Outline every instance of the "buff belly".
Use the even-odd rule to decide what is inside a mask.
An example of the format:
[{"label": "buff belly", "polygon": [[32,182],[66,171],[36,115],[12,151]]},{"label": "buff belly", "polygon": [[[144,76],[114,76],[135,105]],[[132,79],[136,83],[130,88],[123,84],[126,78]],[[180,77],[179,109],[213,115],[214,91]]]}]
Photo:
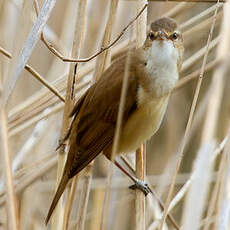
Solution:
[{"label": "buff belly", "polygon": [[151,138],[151,137],[159,128],[166,110],[169,96],[167,96],[151,100],[146,103],[144,103],[138,107],[138,108],[134,113],[129,119],[121,131],[120,140],[118,148],[118,153],[128,153],[134,151],[139,147],[140,147],[143,142]]}]

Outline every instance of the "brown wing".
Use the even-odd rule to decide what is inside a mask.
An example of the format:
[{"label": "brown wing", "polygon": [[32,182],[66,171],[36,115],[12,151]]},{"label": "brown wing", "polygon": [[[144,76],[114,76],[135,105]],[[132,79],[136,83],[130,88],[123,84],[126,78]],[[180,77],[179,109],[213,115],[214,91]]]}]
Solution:
[{"label": "brown wing", "polygon": [[[73,157],[67,156],[73,159],[68,163],[72,166],[67,170],[70,178],[72,177],[80,171],[102,151],[110,145],[112,144],[114,134],[116,125],[123,79],[125,66],[125,57],[123,57],[124,61],[120,61],[113,64],[110,67],[102,76],[99,81],[92,86],[87,92],[85,98],[80,107],[74,110],[79,114],[80,118],[73,113],[74,117],[70,138],[70,150],[69,154],[73,153]],[[123,118],[123,123],[127,120],[129,116],[136,108],[136,95],[138,84],[137,78],[131,65],[131,71],[128,80],[128,84],[127,95],[125,103],[125,108]]]},{"label": "brown wing", "polygon": [[[86,93],[82,95],[75,105],[73,109],[70,114],[71,118],[74,114],[74,119],[78,114],[80,109],[87,95],[88,91]],[[64,137],[59,143],[58,148],[57,146],[56,151],[57,151],[69,137],[72,129],[73,123],[74,122],[72,122],[67,132]]]},{"label": "brown wing", "polygon": [[[99,81],[92,86],[81,98],[77,103],[72,111],[71,116],[74,116],[70,129],[66,136],[69,140],[70,147],[62,178],[50,207],[46,220],[46,224],[47,224],[69,180],[78,173],[85,167],[101,152],[106,148],[112,145],[117,120],[122,84],[122,80],[124,75],[125,63],[125,57],[123,57],[124,60],[118,63],[112,64],[108,70],[103,74]],[[125,103],[125,108],[123,116],[123,123],[127,120],[130,114],[136,110],[136,95],[138,84],[137,78],[135,75],[135,65],[130,65],[131,69],[128,80],[128,84],[127,95]]]}]

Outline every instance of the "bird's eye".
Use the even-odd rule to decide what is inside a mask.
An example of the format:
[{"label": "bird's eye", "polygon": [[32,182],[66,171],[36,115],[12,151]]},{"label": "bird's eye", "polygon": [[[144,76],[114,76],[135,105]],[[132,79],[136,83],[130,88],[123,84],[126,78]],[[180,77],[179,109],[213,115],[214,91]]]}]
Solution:
[{"label": "bird's eye", "polygon": [[172,35],[172,37],[175,41],[177,39],[179,35],[177,34],[179,33],[174,32]]},{"label": "bird's eye", "polygon": [[151,32],[149,33],[149,37],[152,41],[155,37],[155,36],[153,32]]}]

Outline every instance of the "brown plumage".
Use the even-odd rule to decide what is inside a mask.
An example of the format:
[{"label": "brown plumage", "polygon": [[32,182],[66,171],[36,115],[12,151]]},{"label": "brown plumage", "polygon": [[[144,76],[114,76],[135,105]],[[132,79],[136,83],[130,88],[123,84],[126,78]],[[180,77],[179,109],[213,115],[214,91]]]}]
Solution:
[{"label": "brown plumage", "polygon": [[[53,211],[69,180],[79,172],[86,166],[102,151],[112,145],[113,138],[116,125],[117,114],[119,109],[120,93],[122,86],[122,78],[118,77],[124,73],[126,55],[114,62],[111,66],[102,76],[97,83],[96,83],[81,97],[72,110],[71,115],[74,117],[71,126],[69,134],[65,139],[69,138],[69,142],[70,147],[62,178],[46,219],[47,224]],[[129,85],[127,93],[129,96],[126,101],[126,107],[124,114],[123,121],[125,122],[130,114],[136,109],[136,102],[135,97],[137,90],[137,82],[134,73],[135,66],[133,61],[132,64],[129,80]],[[81,113],[79,120],[77,120],[79,113]],[[97,90],[97,94],[93,93]],[[84,110],[80,111],[82,107]]]},{"label": "brown plumage", "polygon": [[170,18],[164,17],[159,19],[158,20],[151,24],[151,29],[152,31],[156,31],[164,29],[165,31],[173,33],[171,32],[173,32],[177,29],[177,25],[176,21]]},{"label": "brown plumage", "polygon": [[[85,167],[99,154],[103,151],[106,156],[110,159],[110,153],[116,126],[122,85],[127,55],[127,53],[113,62],[109,68],[104,72],[99,80],[87,90],[85,94],[78,100],[71,113],[73,120],[68,133],[65,139],[69,139],[69,151],[62,178],[53,200],[46,219],[47,224],[58,201],[70,179],[77,174]],[[157,39],[157,36],[153,39],[148,36],[144,45],[139,49],[133,49],[131,52],[131,61],[129,69],[128,85],[123,116],[123,123],[122,130],[128,129],[124,133],[129,133],[129,128],[125,127],[127,123],[131,123],[132,128],[132,119],[135,117],[142,117],[142,111],[151,111],[147,118],[153,116],[154,123],[149,125],[153,126],[151,135],[148,134],[148,138],[155,133],[159,126],[163,117],[167,105],[168,97],[172,89],[171,85],[159,94],[155,92],[156,83],[150,72],[153,59],[149,61],[152,58],[148,56],[147,50],[151,45],[153,40]],[[177,28],[175,21],[166,17],[155,22],[151,26],[151,31],[155,33],[162,29],[168,34],[166,39],[171,39],[169,34]],[[119,151],[129,149],[125,145],[121,143]],[[182,43],[180,37],[178,41],[173,41],[174,47]],[[140,128],[145,129],[145,125],[140,124]],[[144,136],[141,140],[147,135],[144,130]],[[156,106],[156,110],[151,108]],[[133,142],[131,145],[134,146]]]}]

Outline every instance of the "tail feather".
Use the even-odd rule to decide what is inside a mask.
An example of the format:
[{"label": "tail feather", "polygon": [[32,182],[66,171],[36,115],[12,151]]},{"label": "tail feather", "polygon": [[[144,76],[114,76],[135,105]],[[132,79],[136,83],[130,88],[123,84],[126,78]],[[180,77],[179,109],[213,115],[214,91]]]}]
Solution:
[{"label": "tail feather", "polygon": [[62,177],[61,181],[60,181],[59,185],[52,202],[45,221],[46,225],[47,225],[54,210],[61,196],[64,191],[67,184],[69,180],[67,173],[66,175],[65,173]]}]

